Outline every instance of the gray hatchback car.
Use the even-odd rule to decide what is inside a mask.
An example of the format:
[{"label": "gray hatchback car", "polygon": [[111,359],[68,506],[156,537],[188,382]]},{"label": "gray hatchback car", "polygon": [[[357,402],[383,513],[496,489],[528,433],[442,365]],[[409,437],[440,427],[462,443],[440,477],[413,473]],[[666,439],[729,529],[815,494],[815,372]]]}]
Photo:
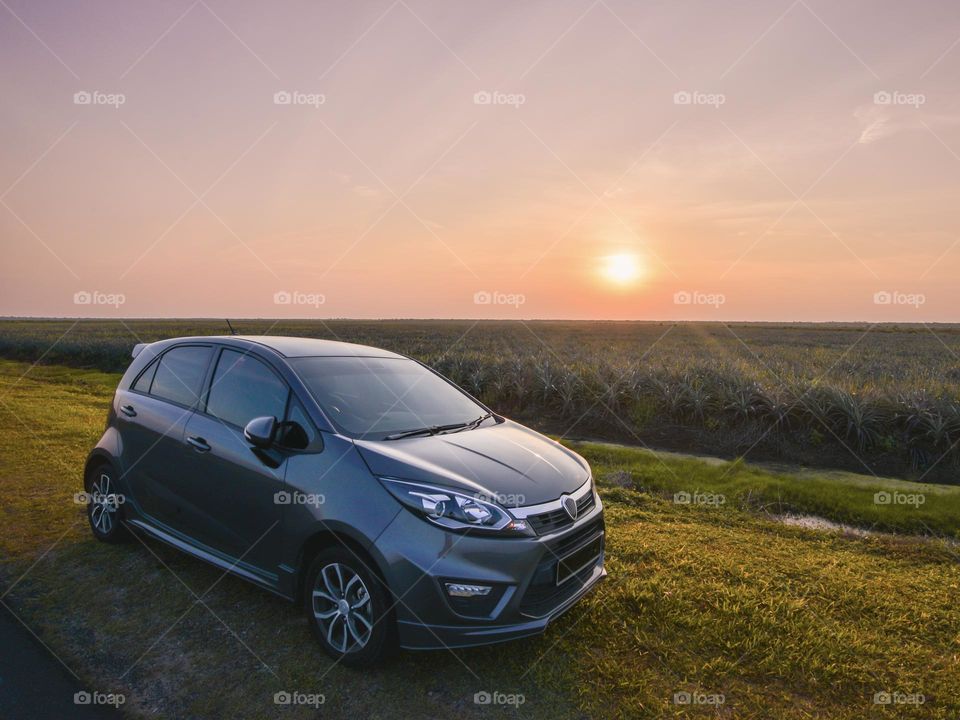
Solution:
[{"label": "gray hatchback car", "polygon": [[538,634],[604,577],[604,517],[588,464],[580,456],[536,432],[500,416],[425,365],[398,354],[366,346],[304,338],[227,336],[180,338],[137,346],[110,407],[106,430],[87,460],[84,475],[90,525],[97,539],[115,543],[137,530],[304,606],[311,628],[325,652],[351,666],[369,665],[394,647],[418,649],[467,647]]}]

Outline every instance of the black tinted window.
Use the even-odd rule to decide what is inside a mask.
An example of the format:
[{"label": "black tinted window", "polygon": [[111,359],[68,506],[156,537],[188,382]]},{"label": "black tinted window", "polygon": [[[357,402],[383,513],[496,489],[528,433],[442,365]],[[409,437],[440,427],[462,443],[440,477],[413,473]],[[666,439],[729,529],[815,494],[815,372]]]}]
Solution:
[{"label": "black tinted window", "polygon": [[163,399],[191,406],[197,401],[212,349],[209,347],[190,346],[171,349],[161,357],[153,379],[150,394]]},{"label": "black tinted window", "polygon": [[305,449],[314,440],[315,434],[312,422],[298,401],[294,398],[290,404],[286,421],[282,424],[278,437],[278,442],[283,446],[294,449]]},{"label": "black tinted window", "polygon": [[343,433],[356,437],[372,437],[438,425],[470,422],[484,413],[484,408],[439,376],[412,360],[359,357],[309,357],[292,359],[291,364],[326,414]]},{"label": "black tinted window", "polygon": [[224,350],[218,362],[207,401],[207,412],[229,423],[242,427],[255,417],[273,416],[282,421],[285,414],[288,390],[286,384],[280,379],[262,362],[250,355],[231,350]]},{"label": "black tinted window", "polygon": [[140,392],[149,393],[151,385],[158,363],[155,359],[141,374],[134,384],[131,389]]}]

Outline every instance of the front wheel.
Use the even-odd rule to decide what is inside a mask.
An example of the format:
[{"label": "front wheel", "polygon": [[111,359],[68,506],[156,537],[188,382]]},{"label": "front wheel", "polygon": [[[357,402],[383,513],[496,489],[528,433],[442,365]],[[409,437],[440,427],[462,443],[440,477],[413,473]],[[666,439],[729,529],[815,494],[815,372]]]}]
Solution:
[{"label": "front wheel", "polygon": [[335,547],[322,551],[313,561],[307,574],[306,595],[306,611],[313,633],[325,652],[339,662],[351,667],[366,667],[374,664],[392,649],[392,614],[387,592],[379,578],[360,557],[344,547]]},{"label": "front wheel", "polygon": [[88,519],[94,536],[103,542],[114,543],[126,540],[128,536],[126,528],[122,524],[124,496],[117,492],[114,470],[108,465],[101,465],[92,469],[85,482]]}]

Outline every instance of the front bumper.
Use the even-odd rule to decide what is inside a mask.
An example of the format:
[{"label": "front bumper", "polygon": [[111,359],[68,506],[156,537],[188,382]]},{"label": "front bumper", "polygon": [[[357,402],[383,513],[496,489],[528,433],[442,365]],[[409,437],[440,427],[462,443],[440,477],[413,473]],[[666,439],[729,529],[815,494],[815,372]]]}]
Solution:
[{"label": "front bumper", "polygon": [[[383,555],[386,580],[394,597],[400,646],[409,649],[432,649],[476,646],[526,637],[541,633],[605,577],[603,544],[605,536],[602,506],[598,497],[593,509],[564,530],[534,538],[498,538],[450,533],[406,511],[400,513],[375,543]],[[469,612],[446,595],[445,583],[451,581],[494,586],[496,602],[479,613]],[[598,548],[600,553],[558,586],[557,581],[557,562],[589,545]]]}]

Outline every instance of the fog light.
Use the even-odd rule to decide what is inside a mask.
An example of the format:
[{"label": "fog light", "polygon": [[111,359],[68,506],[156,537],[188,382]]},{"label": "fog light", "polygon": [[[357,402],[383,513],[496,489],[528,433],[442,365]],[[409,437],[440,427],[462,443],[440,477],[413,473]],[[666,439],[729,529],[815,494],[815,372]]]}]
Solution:
[{"label": "fog light", "polygon": [[446,589],[449,596],[454,597],[469,597],[486,596],[492,591],[492,586],[475,585],[458,583],[446,583]]}]

